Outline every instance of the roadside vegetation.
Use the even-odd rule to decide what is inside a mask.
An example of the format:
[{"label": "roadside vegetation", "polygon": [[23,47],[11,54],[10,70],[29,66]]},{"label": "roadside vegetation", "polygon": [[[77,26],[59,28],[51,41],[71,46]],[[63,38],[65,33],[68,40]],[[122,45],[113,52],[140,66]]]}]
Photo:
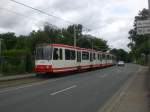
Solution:
[{"label": "roadside vegetation", "polygon": [[134,61],[135,62],[139,64],[148,65],[148,61],[149,47],[149,40],[148,40],[150,37],[150,35],[138,35],[136,31],[136,21],[139,20],[144,20],[148,19],[149,15],[149,11],[147,9],[143,9],[143,10],[139,12],[139,13],[135,18],[133,29],[130,30],[129,33],[130,36],[128,37],[130,40],[130,44],[129,42],[128,46],[131,50],[130,55]]},{"label": "roadside vegetation", "polygon": [[0,60],[0,72],[3,74],[16,74],[20,73],[33,72],[34,63],[35,55],[35,51],[36,45],[44,43],[55,44],[55,43],[60,44],[74,45],[74,30],[77,38],[77,45],[78,47],[87,48],[103,51],[109,51],[117,57],[117,61],[121,60],[126,62],[130,62],[134,61],[136,63],[142,64],[146,65],[148,61],[148,39],[150,35],[146,35],[140,36],[142,35],[137,35],[136,30],[136,21],[139,20],[147,19],[148,17],[148,10],[144,9],[143,10],[139,12],[138,16],[135,17],[134,26],[129,32],[129,36],[130,42],[128,46],[131,50],[129,53],[122,49],[110,49],[108,45],[107,46],[107,41],[104,40],[99,37],[96,37],[92,35],[88,34],[86,34],[81,24],[73,25],[71,25],[66,28],[60,28],[54,27],[54,26],[47,23],[44,24],[42,29],[35,31],[30,32],[28,35],[16,35],[15,33],[11,32],[0,34],[0,39],[2,39],[1,43],[3,44],[1,46],[2,50]]},{"label": "roadside vegetation", "polygon": [[30,34],[26,35],[21,35],[17,36],[16,34],[11,32],[0,34],[0,38],[2,39],[1,44],[2,50],[0,60],[0,69],[1,73],[6,74],[16,74],[21,73],[32,72],[33,70],[34,64],[35,48],[37,44],[47,43],[52,44],[56,44],[54,43],[60,44],[74,45],[74,28],[76,29],[77,45],[78,47],[87,48],[92,48],[92,42],[93,44],[93,49],[98,50],[105,51],[109,50],[109,46],[107,45],[107,41],[104,40],[100,38],[90,35],[85,35],[83,31],[83,26],[79,24],[77,25],[71,25],[66,28],[64,28],[60,29],[48,24],[45,24],[43,28],[37,31],[32,31]]},{"label": "roadside vegetation", "polygon": [[122,49],[117,49],[113,48],[115,49],[110,50],[110,53],[116,56],[116,61],[123,61],[127,63],[132,62],[132,59],[130,58],[130,54],[126,51]]}]

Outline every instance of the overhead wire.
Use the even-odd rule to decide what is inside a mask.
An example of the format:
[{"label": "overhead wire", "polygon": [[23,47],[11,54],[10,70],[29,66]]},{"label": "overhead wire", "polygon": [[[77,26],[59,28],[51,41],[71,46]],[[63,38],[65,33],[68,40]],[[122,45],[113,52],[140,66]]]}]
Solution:
[{"label": "overhead wire", "polygon": [[[28,16],[15,11],[4,8],[1,8],[0,6],[0,9],[5,11],[18,15],[16,16],[25,17],[27,18],[25,19],[30,19],[26,17],[29,17]],[[57,29],[58,27],[54,25],[50,24],[48,24]],[[38,21],[40,20],[38,20],[34,18],[34,20]],[[103,48],[101,47],[105,47],[101,45],[100,47]],[[101,49],[104,50],[106,49]],[[35,25],[36,25],[36,24],[35,23]]]},{"label": "overhead wire", "polygon": [[[57,19],[59,20],[63,20],[63,21],[68,23],[71,24],[77,24],[73,22],[60,17],[54,15],[46,12],[37,8],[35,8],[26,4],[19,2],[15,0],[8,0],[11,1],[15,3],[23,6],[29,8],[38,12],[46,15]],[[89,31],[90,30],[92,29],[86,28],[88,27],[82,26]]]},{"label": "overhead wire", "polygon": [[[0,6],[0,10],[6,11],[7,12],[12,13],[20,17],[25,17],[25,19],[29,19],[28,16],[29,15],[25,15],[15,11],[4,8],[1,8]],[[47,24],[51,26],[56,29],[58,29],[58,27],[49,23],[50,22],[44,21],[43,20],[43,24],[45,22]],[[35,18],[33,18],[34,22],[35,21],[39,22],[42,21]],[[33,23],[36,25],[38,24]],[[32,20],[31,18],[30,20]]]},{"label": "overhead wire", "polygon": [[[36,11],[38,12],[46,15],[50,17],[52,17],[62,21],[61,20],[63,21],[70,24],[77,24],[73,22],[72,21],[67,20],[63,18],[54,15],[56,15],[51,14],[44,11],[25,4],[26,4],[19,2],[15,0],[8,0],[11,1],[17,4],[24,6],[25,7],[32,9],[31,9]],[[24,15],[19,13],[11,10],[5,9],[5,8],[0,8],[1,9],[8,11],[7,11],[15,14],[19,16],[22,16],[22,17],[27,17],[27,15]],[[83,28],[86,28],[84,29],[86,32],[90,32],[92,30],[86,27],[84,25]],[[56,26],[51,24],[49,25],[54,26],[55,28],[59,28]],[[48,22],[49,23],[49,22]],[[86,30],[85,29],[86,29]],[[101,46],[102,47],[102,46]]]},{"label": "overhead wire", "polygon": [[[54,15],[46,12],[37,8],[35,8],[26,4],[19,2],[15,0],[8,0],[10,1],[23,6],[29,8],[38,12],[46,15],[57,19],[60,20],[61,20],[65,22],[71,24],[76,24],[73,22],[60,17]],[[87,32],[93,31],[92,30],[84,26],[82,27],[86,29],[83,29]],[[14,13],[18,15],[22,16],[26,17],[25,16],[16,12],[9,10],[7,11]],[[55,27],[57,27],[56,25]],[[49,22],[48,21],[48,23],[49,23]],[[51,23],[51,25],[52,25],[52,24]]]}]

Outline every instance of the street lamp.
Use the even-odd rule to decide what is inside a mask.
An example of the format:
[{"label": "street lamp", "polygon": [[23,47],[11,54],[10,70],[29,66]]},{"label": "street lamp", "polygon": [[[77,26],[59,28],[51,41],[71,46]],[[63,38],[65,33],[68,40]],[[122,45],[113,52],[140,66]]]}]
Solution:
[{"label": "street lamp", "polygon": [[[149,43],[148,50],[149,48],[148,52],[149,50],[148,60],[149,70],[150,72],[150,36],[149,38],[148,42],[149,40]],[[150,0],[148,0],[148,4],[149,14],[149,19],[150,17]]]}]

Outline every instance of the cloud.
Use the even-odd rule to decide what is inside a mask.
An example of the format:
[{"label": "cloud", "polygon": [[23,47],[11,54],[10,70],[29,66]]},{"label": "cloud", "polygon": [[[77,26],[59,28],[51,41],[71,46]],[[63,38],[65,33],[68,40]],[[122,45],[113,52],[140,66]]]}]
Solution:
[{"label": "cloud", "polygon": [[[132,27],[134,19],[134,17],[138,14],[139,10],[142,10],[143,8],[147,8],[147,0],[74,0],[39,0],[18,0],[18,1],[29,5],[47,12],[48,13],[58,16],[66,20],[68,20],[74,23],[78,23],[82,24],[86,27],[87,27],[93,30],[90,33],[102,38],[105,40],[107,40],[109,45],[114,48],[124,48],[125,50],[129,50],[127,47],[128,41],[129,43],[128,36],[128,32]],[[0,3],[0,33],[11,31],[12,31],[18,34],[27,34],[33,30],[39,29],[43,23],[48,22],[59,27],[65,27],[70,24],[66,22],[52,17],[50,17],[33,10],[17,4],[12,2],[8,0],[1,0]]]}]

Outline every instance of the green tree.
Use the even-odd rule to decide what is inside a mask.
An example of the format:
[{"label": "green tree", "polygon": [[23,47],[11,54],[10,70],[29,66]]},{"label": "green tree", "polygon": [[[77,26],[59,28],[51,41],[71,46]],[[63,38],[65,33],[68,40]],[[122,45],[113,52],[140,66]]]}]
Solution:
[{"label": "green tree", "polygon": [[34,31],[34,30],[28,35],[22,35],[16,36],[15,33],[7,32],[9,33],[0,34],[0,38],[4,39],[3,40],[2,45],[3,52],[2,50],[2,56],[7,57],[7,61],[4,62],[5,68],[4,66],[4,71],[7,72],[11,72],[20,71],[20,68],[22,72],[27,71],[32,71],[34,61],[35,49],[38,44],[48,43],[49,44],[55,44],[53,43],[61,44],[72,45],[73,47],[74,41],[74,32],[75,32],[77,39],[77,46],[79,47],[91,49],[92,47],[92,42],[93,44],[93,49],[102,51],[106,51],[110,49],[109,48],[107,44],[107,41],[104,40],[91,35],[87,35],[83,34],[83,27],[81,24],[77,24],[71,25],[66,28],[60,28],[54,27],[54,26],[47,23],[43,27],[43,29],[39,29],[38,31]]},{"label": "green tree", "polygon": [[[139,12],[138,16],[135,17],[134,26],[134,28],[129,31],[129,37],[128,37],[130,40],[130,44],[129,42],[128,46],[131,50],[131,53],[129,53],[133,56],[130,56],[136,60],[136,61],[141,60],[141,55],[143,54],[147,56],[148,54],[149,53],[148,48],[149,50],[148,45],[148,40],[150,35],[138,35],[136,31],[136,24],[137,20],[144,20],[148,19],[149,13],[150,12],[146,9],[143,9],[143,10]],[[147,57],[145,58],[147,61]]]},{"label": "green tree", "polygon": [[122,49],[114,49],[110,50],[110,53],[116,56],[117,57],[117,61],[121,60],[127,62],[131,62],[131,59],[129,53]]},{"label": "green tree", "polygon": [[2,49],[6,49],[7,50],[15,48],[15,47],[17,40],[15,39],[17,39],[15,35],[15,33],[7,32],[9,33],[6,33],[0,34],[0,38],[4,39],[3,40],[2,45]]}]

